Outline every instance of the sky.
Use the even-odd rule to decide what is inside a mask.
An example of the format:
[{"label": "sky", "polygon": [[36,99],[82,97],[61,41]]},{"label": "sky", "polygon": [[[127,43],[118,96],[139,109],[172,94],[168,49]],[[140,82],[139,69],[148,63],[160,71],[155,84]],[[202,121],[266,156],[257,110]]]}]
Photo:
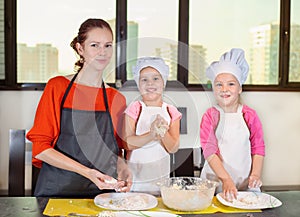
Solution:
[{"label": "sky", "polygon": [[[34,46],[38,43],[50,43],[59,49],[59,68],[62,70],[72,70],[76,57],[69,44],[76,35],[80,24],[89,17],[96,17],[108,20],[115,17],[115,0],[46,0],[17,0],[17,39],[18,43],[25,43],[29,46]],[[249,29],[258,25],[279,21],[279,0],[242,0],[190,0],[190,28],[189,37],[190,44],[200,44],[207,48],[207,57],[209,62],[218,59],[221,54],[233,47],[240,47],[247,50],[249,46]],[[177,43],[178,31],[178,0],[128,0],[128,20],[138,22],[139,24],[139,37],[149,37],[162,38],[172,42]],[[300,25],[300,0],[292,0],[292,18]]]}]

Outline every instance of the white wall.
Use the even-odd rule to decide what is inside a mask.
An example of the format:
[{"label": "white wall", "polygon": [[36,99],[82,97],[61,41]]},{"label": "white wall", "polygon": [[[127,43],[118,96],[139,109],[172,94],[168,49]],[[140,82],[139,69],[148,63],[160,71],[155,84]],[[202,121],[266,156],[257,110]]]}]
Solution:
[{"label": "white wall", "polygon": [[[300,148],[300,92],[242,92],[242,98],[245,103],[256,110],[262,121],[265,134],[266,150],[266,154],[263,175],[263,179],[264,185],[300,185],[300,162],[299,158]],[[29,129],[32,125],[37,104],[41,95],[41,91],[0,91],[0,121],[1,125],[0,132],[0,189],[8,189],[8,156],[9,152],[8,143],[8,133],[10,128],[22,128]],[[165,96],[166,100],[180,107],[187,107],[188,119],[188,135],[181,135],[181,147],[192,147],[199,146],[199,125],[202,114],[213,102],[211,93],[203,92],[191,92],[183,91],[179,92],[173,91],[166,91]],[[129,103],[137,98],[138,94],[135,92],[123,91]]]}]

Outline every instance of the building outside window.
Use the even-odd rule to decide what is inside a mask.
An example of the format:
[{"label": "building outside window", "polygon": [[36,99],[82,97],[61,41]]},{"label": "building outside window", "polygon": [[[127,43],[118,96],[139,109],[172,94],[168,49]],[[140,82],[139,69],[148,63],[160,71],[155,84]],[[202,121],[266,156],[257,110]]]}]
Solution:
[{"label": "building outside window", "polygon": [[[263,89],[270,88],[300,87],[300,2],[296,0],[287,1],[283,0],[249,0],[245,1],[227,0],[163,0],[131,0],[123,1],[89,0],[83,8],[80,0],[25,0],[0,0],[0,85],[6,84],[13,85],[32,83],[46,83],[52,76],[72,74],[74,65],[78,58],[69,44],[75,36],[81,23],[88,18],[102,18],[110,23],[114,33],[116,44],[111,62],[104,73],[104,78],[107,83],[115,84],[121,75],[123,81],[132,80],[132,68],[136,63],[137,58],[144,56],[159,56],[165,59],[170,68],[169,80],[182,82],[187,88],[194,87],[201,87],[208,82],[205,73],[205,69],[212,61],[216,61],[225,52],[235,47],[243,48],[250,67],[249,75],[245,87],[251,87],[259,86]],[[16,17],[16,26],[9,27],[10,23],[4,21],[5,16],[12,20]],[[7,39],[16,32],[16,39],[7,44]],[[188,52],[182,53],[182,44],[187,47]],[[127,68],[118,69],[121,64],[125,64]],[[8,5],[12,5],[8,12],[4,13]],[[7,49],[14,46],[15,42],[16,51]],[[127,27],[118,28],[119,23]],[[182,30],[188,34],[182,37]],[[121,34],[126,40],[119,40]],[[16,58],[16,63],[10,62]],[[186,71],[182,70],[182,63]],[[186,16],[179,16],[180,13]]]}]

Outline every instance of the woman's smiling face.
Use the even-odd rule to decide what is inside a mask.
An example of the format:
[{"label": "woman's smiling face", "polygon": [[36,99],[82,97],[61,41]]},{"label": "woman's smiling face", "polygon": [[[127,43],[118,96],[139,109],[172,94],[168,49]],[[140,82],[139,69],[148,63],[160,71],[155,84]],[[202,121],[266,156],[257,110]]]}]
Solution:
[{"label": "woman's smiling face", "polygon": [[113,48],[112,46],[113,40],[111,32],[108,29],[104,28],[94,28],[89,31],[87,35],[87,39],[84,41],[83,45],[78,44],[78,51],[80,55],[84,57],[85,63],[87,65],[96,69],[97,70],[103,70],[108,64],[109,63],[113,53]]},{"label": "woman's smiling face", "polygon": [[229,110],[233,112],[232,109],[236,109],[238,104],[239,104],[239,96],[242,91],[242,89],[238,81],[235,76],[229,73],[222,73],[218,75],[217,76],[214,81],[213,86],[214,95],[220,107],[222,107],[225,111]]}]

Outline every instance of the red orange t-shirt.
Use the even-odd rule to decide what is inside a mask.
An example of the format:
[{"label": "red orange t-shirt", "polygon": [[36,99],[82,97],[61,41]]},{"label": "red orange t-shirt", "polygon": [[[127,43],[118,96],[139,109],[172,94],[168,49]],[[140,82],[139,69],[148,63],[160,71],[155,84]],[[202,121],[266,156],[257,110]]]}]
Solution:
[{"label": "red orange t-shirt", "polygon": [[[42,162],[33,157],[45,150],[54,147],[58,138],[60,130],[60,107],[63,96],[70,82],[70,80],[62,76],[58,76],[49,80],[45,88],[38,105],[33,126],[28,133],[27,137],[33,144],[32,148],[33,164],[38,167],[41,167]],[[81,110],[98,111],[105,111],[105,107],[102,88],[92,87],[74,83],[64,103],[64,108],[69,108]],[[120,92],[113,88],[107,87],[106,89],[108,101],[109,109],[112,119],[114,127],[114,131],[119,147],[123,146],[122,140],[120,137],[123,113],[126,107],[126,99]]]}]

